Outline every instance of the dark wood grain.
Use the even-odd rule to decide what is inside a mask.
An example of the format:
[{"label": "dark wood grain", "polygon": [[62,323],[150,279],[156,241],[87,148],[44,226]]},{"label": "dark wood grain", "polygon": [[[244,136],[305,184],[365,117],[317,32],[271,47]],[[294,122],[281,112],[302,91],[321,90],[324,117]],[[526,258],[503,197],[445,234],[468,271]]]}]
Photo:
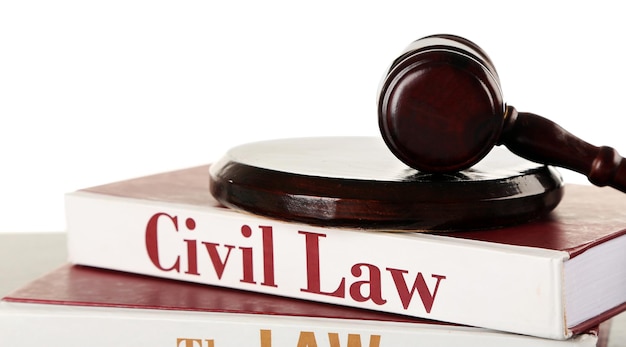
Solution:
[{"label": "dark wood grain", "polygon": [[503,144],[522,157],[541,163],[568,168],[586,175],[592,183],[601,186],[609,185],[626,193],[626,163],[616,150],[607,146],[596,147],[576,137],[551,121],[530,113],[518,113],[515,108],[504,104],[498,75],[490,59],[480,47],[468,40],[450,35],[434,35],[416,41],[394,61],[387,73],[379,91],[378,111],[381,133],[388,147],[397,157],[408,165],[422,171],[444,173],[466,169],[477,163],[497,144]]},{"label": "dark wood grain", "polygon": [[483,158],[497,142],[503,123],[504,106],[497,73],[484,52],[467,40],[449,35],[437,35],[418,40],[400,58],[395,60],[385,78],[379,93],[378,113],[381,133],[391,151],[401,160],[410,166],[422,171],[433,172],[451,172],[468,168]]},{"label": "dark wood grain", "polygon": [[573,135],[555,123],[545,118],[531,113],[518,112],[510,105],[507,110],[507,119],[501,141],[505,145],[513,152],[529,160],[567,168],[586,175],[591,183],[600,186],[610,186],[626,193],[626,162],[615,149],[607,146],[598,147],[590,144]]},{"label": "dark wood grain", "polygon": [[525,222],[547,214],[558,204],[562,196],[562,184],[560,176],[553,168],[528,161],[513,154],[504,148],[497,148],[478,164],[470,169],[448,174],[434,174],[421,172],[405,165],[390,153],[381,139],[370,137],[322,137],[278,140],[247,144],[232,149],[210,168],[210,191],[217,200],[226,206],[276,218],[321,225],[372,228],[383,227],[444,230],[487,228]]}]

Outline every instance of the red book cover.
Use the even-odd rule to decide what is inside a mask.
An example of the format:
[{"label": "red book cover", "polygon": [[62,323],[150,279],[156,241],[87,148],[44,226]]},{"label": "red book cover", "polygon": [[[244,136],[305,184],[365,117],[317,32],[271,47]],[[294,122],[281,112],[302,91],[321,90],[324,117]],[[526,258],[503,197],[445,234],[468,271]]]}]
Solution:
[{"label": "red book cover", "polygon": [[588,329],[626,309],[626,227],[626,195],[612,189],[587,186],[566,186],[563,200],[548,216],[525,224],[495,229],[463,232],[435,233],[418,230],[411,232],[323,227],[266,218],[221,207],[209,194],[208,165],[122,181],[76,191],[66,196],[70,261],[78,264],[314,301],[556,339],[564,339]]},{"label": "red book cover", "polygon": [[43,345],[64,346],[135,346],[139,343],[152,346],[257,346],[261,347],[284,346],[368,346],[372,347],[411,346],[487,346],[491,345],[522,346],[580,346],[593,347],[599,341],[598,330],[593,329],[566,341],[551,340],[476,328],[448,324],[403,316],[223,288],[156,278],[88,267],[67,265],[53,271],[5,297],[0,303],[0,345],[39,346]]},{"label": "red book cover", "polygon": [[66,265],[7,295],[3,300],[10,302],[106,307],[231,313],[236,314],[253,314],[347,319],[402,322],[409,322],[419,324],[443,324],[438,322],[404,316],[318,303],[302,300],[297,300],[257,293],[138,275],[132,275],[120,272],[81,266]]},{"label": "red book cover", "polygon": [[[614,238],[626,234],[626,195],[612,188],[603,188],[579,185],[566,185],[565,196],[555,212],[542,219],[524,224],[491,230],[456,231],[452,233],[441,233],[446,236],[498,243],[565,251],[570,252],[573,256],[609,238]],[[209,165],[205,165],[147,176],[84,189],[82,191],[119,197],[187,205],[224,208],[208,193],[209,188],[208,173]]]}]

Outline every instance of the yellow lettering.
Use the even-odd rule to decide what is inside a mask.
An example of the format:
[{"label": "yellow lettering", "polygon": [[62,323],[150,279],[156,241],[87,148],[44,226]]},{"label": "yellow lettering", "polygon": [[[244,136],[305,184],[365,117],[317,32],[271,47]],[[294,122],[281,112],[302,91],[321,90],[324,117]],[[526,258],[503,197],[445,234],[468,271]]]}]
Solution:
[{"label": "yellow lettering", "polygon": [[271,330],[266,330],[262,329],[261,331],[260,329],[260,339],[261,347],[271,347]]},{"label": "yellow lettering", "polygon": [[[361,339],[359,334],[348,334],[347,347],[362,347],[361,343]],[[339,333],[328,333],[329,341],[331,347],[341,347],[339,339]],[[370,335],[369,347],[379,347],[380,343],[380,335]]]},{"label": "yellow lettering", "polygon": [[312,332],[301,331],[300,333],[298,342],[297,347],[317,347],[317,345],[314,333]]},{"label": "yellow lettering", "polygon": [[[200,339],[179,338],[178,338],[177,337],[176,346],[177,347],[181,346],[181,342],[185,342],[184,343],[183,347],[195,347],[196,345],[202,347],[202,340]],[[206,344],[206,347],[214,347],[214,340],[210,339],[212,340],[205,340]]]},{"label": "yellow lettering", "polygon": [[192,347],[196,346],[195,343],[199,344],[198,345],[198,346],[202,346],[202,340],[200,339],[179,338],[178,339],[177,337],[176,346],[179,347],[181,344],[181,342],[185,342],[184,343],[183,347]]},{"label": "yellow lettering", "polygon": [[379,347],[380,345],[381,336],[379,335],[370,335],[370,338],[369,347]]}]

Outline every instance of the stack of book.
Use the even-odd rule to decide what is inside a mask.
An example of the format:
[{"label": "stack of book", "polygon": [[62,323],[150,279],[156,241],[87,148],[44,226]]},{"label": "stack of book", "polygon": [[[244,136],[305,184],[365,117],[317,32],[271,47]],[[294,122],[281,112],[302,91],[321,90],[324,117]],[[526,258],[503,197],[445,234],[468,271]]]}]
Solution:
[{"label": "stack of book", "polygon": [[269,346],[370,346],[595,346],[602,343],[603,325],[626,307],[626,194],[590,186],[566,186],[563,202],[547,217],[521,225],[487,230],[447,233],[394,232],[325,227],[275,220],[221,207],[208,193],[208,166],[199,166],[80,190],[66,195],[69,263],[5,297],[0,303],[0,346],[175,346],[180,347]]}]

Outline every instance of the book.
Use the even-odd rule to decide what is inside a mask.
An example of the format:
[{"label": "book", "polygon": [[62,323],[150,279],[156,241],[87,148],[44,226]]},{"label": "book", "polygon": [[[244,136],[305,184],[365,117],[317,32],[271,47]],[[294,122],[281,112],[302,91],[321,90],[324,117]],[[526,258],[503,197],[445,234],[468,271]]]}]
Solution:
[{"label": "book", "polygon": [[69,259],[72,263],[134,273],[392,313],[553,339],[567,339],[626,309],[626,196],[617,191],[588,186],[566,186],[563,200],[555,210],[545,218],[521,225],[490,230],[433,234],[416,232],[375,231],[317,226],[275,220],[221,207],[208,192],[208,166],[198,166],[80,190],[66,194],[66,208]]},{"label": "book", "polygon": [[265,347],[292,346],[303,347],[326,346],[334,347],[445,346],[596,346],[599,340],[597,328],[566,341],[545,339],[484,329],[433,322],[421,319],[230,289],[79,266],[65,265],[6,296],[0,303],[0,346],[107,346],[229,347],[252,346]]}]

